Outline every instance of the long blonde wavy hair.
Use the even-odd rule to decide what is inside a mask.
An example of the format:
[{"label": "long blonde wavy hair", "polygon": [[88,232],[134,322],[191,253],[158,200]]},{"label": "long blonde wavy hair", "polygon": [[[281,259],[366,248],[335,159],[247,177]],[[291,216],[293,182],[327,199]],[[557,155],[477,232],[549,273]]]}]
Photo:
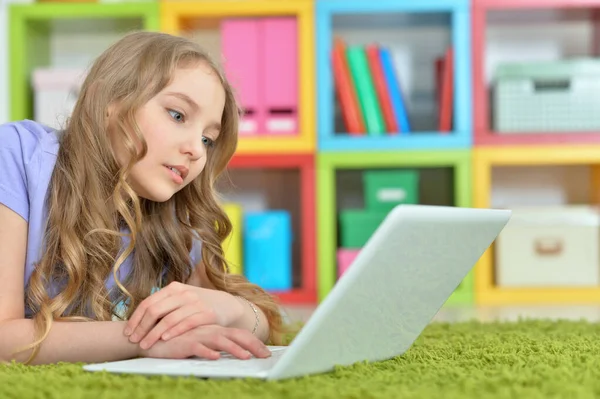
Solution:
[{"label": "long blonde wavy hair", "polygon": [[[271,332],[269,341],[279,343],[283,329],[278,305],[272,296],[240,275],[229,274],[222,243],[233,227],[220,205],[214,188],[217,179],[225,169],[236,149],[239,111],[232,89],[221,70],[197,43],[185,38],[154,32],[135,32],[127,35],[108,48],[92,65],[82,86],[76,105],[60,139],[60,147],[49,188],[47,227],[45,231],[45,251],[31,278],[26,291],[26,301],[32,311],[36,332],[34,342],[25,349],[32,349],[28,363],[36,356],[54,321],[111,320],[115,312],[115,304],[122,300],[129,301],[125,318],[130,316],[137,305],[162,281],[162,286],[174,281],[186,282],[193,273],[190,256],[193,236],[200,237],[202,244],[202,256],[208,278],[217,289],[245,297],[261,308],[267,316]],[[198,177],[166,202],[153,202],[137,196],[126,181],[133,164],[145,156],[147,146],[136,122],[136,111],[168,85],[176,68],[200,62],[210,65],[221,81],[226,97],[219,138],[209,150],[205,169]],[[130,157],[128,164],[119,165],[108,135],[107,110],[115,102],[119,103],[113,129],[118,133]],[[132,254],[132,270],[126,281],[118,281],[119,266]],[[118,299],[114,300],[104,284],[112,272],[115,279]],[[48,284],[63,284],[55,296],[50,296]],[[130,238],[128,246],[123,249],[121,240],[124,234],[122,228],[127,228],[125,235]]]}]

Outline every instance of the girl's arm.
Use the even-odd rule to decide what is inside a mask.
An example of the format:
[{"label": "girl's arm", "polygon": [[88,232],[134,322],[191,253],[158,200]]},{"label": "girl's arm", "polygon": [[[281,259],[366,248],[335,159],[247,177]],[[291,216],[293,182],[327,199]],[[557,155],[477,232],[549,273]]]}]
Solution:
[{"label": "girl's arm", "polygon": [[[31,344],[34,340],[34,328],[33,321],[24,318],[24,270],[26,258],[27,234],[27,222],[15,212],[0,203],[0,361],[11,361],[15,350]],[[70,361],[97,362],[135,357],[139,354],[139,346],[131,343],[123,334],[124,322],[54,322],[49,333],[33,363],[52,363],[58,361]],[[26,361],[31,351],[23,351],[13,358],[18,361]]]},{"label": "girl's arm", "polygon": [[[103,322],[53,322],[49,334],[42,344],[39,352],[30,364],[44,364],[62,361],[67,362],[82,362],[91,363],[121,360],[137,357],[142,353],[138,345],[130,342],[123,332],[125,322],[107,321]],[[30,349],[14,355],[15,350],[26,346],[33,342],[34,334],[34,328],[33,321],[28,319],[0,321],[0,361],[5,362],[15,360],[19,362],[25,362],[31,353]]]}]

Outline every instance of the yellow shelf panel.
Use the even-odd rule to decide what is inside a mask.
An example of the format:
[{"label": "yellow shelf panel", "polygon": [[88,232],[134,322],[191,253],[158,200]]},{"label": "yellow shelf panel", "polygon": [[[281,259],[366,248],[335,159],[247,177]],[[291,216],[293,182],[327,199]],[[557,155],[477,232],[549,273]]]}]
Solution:
[{"label": "yellow shelf panel", "polygon": [[192,0],[190,1],[161,1],[161,10],[163,15],[170,14],[186,18],[203,16],[210,17],[217,17],[237,15],[244,16],[294,15],[301,14],[312,10],[314,4],[313,0],[204,0]]},{"label": "yellow shelf panel", "polygon": [[524,288],[520,289],[510,288],[497,288],[476,292],[475,297],[478,304],[491,305],[509,305],[513,304],[528,305],[563,304],[595,304],[600,303],[600,287],[596,288]]},{"label": "yellow shelf panel", "polygon": [[[600,203],[600,145],[559,145],[555,146],[520,146],[480,147],[473,149],[472,155],[473,191],[473,206],[479,208],[486,208],[491,206],[492,178],[492,167],[497,166],[527,166],[550,165],[588,165],[592,166],[590,203]],[[530,288],[516,289],[498,287],[494,286],[494,249],[492,245],[483,255],[475,267],[474,276],[475,294],[476,302],[480,304],[505,304],[590,303],[600,303],[600,286],[596,289],[563,288],[545,289]]]},{"label": "yellow shelf panel", "polygon": [[473,160],[476,165],[539,165],[550,164],[554,165],[563,164],[600,164],[600,145],[557,145],[545,146],[509,146],[487,147],[478,147],[473,150]]},{"label": "yellow shelf panel", "polygon": [[250,155],[275,154],[285,153],[286,154],[314,154],[314,145],[310,138],[305,135],[287,136],[260,136],[240,137],[236,154]]},{"label": "yellow shelf panel", "polygon": [[240,137],[237,154],[297,153],[301,154],[312,153],[316,150],[316,133],[315,112],[314,108],[316,100],[314,83],[315,79],[314,30],[314,5],[313,0],[215,0],[209,1],[196,0],[192,1],[161,1],[161,31],[173,34],[179,34],[186,30],[186,20],[200,19],[204,18],[211,19],[229,17],[291,15],[296,16],[298,21],[299,83],[299,103],[298,107],[299,117],[299,134],[291,136],[250,136]]}]

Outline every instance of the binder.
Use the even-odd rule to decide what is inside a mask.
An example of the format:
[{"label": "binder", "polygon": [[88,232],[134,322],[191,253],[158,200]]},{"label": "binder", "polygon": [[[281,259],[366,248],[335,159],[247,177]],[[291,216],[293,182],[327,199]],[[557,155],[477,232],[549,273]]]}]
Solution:
[{"label": "binder", "polygon": [[291,218],[289,212],[282,210],[272,210],[260,212],[249,212],[244,215],[244,274],[249,281],[268,291],[286,291],[292,289],[292,262],[291,255],[292,249]]},{"label": "binder", "polygon": [[298,45],[297,22],[295,17],[268,17],[261,20],[261,40],[263,48],[260,53],[262,58],[262,74],[259,81],[264,89],[265,129],[266,134],[296,134],[298,130]]},{"label": "binder", "polygon": [[229,18],[222,20],[220,28],[221,32],[224,71],[236,92],[238,100],[244,113],[240,121],[239,135],[255,135],[261,132],[264,115],[263,110],[263,105],[260,98],[260,91],[261,83],[258,78],[260,72],[263,67],[260,52],[261,45],[260,20],[256,18]]}]

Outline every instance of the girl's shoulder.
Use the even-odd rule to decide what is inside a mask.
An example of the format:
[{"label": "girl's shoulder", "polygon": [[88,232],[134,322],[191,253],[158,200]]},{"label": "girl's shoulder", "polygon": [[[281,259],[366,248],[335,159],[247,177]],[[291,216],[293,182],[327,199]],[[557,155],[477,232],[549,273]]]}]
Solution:
[{"label": "girl's shoulder", "polygon": [[13,152],[21,158],[25,163],[29,160],[39,151],[47,152],[56,155],[58,151],[58,138],[56,130],[31,120],[23,120],[0,124],[0,150]]},{"label": "girl's shoulder", "polygon": [[30,211],[43,208],[43,201],[56,160],[58,152],[58,137],[53,129],[33,121],[25,120],[0,125],[0,203],[6,206],[22,216],[25,220],[30,221]]}]

